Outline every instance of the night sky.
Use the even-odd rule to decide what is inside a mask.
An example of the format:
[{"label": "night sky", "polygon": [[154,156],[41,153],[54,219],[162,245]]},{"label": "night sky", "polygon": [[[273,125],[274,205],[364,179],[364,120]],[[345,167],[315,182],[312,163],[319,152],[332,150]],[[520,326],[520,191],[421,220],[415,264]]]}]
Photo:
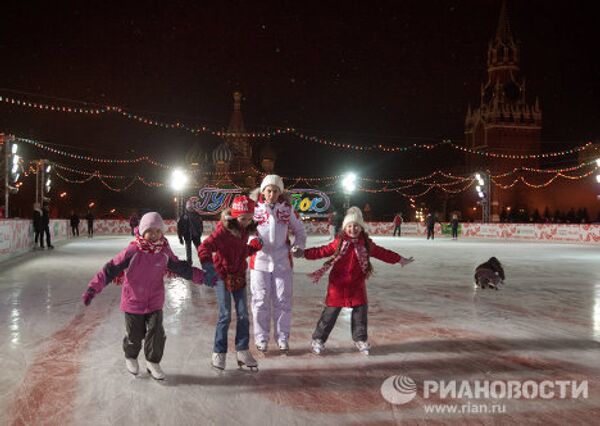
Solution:
[{"label": "night sky", "polygon": [[[146,4],[67,2],[3,2],[0,32],[0,94],[19,96],[8,89],[50,97],[19,95],[37,101],[59,102],[56,98],[123,106],[156,118],[179,119],[216,128],[226,128],[232,109],[232,90],[239,90],[245,95],[242,107],[247,130],[260,130],[289,125],[310,134],[332,137],[341,142],[368,145],[375,143],[402,145],[450,138],[462,141],[467,104],[478,105],[480,84],[486,80],[486,47],[496,28],[501,1],[441,1],[386,2],[213,2],[150,2]],[[576,145],[600,135],[600,80],[598,46],[600,32],[592,1],[553,2],[533,0],[508,2],[511,26],[521,48],[521,71],[527,82],[528,99],[532,102],[539,95],[543,115],[543,138],[546,151]],[[176,162],[195,141],[203,143],[208,153],[219,142],[215,138],[147,127],[112,116],[93,117],[36,112],[0,105],[0,126],[2,131],[86,150],[103,156],[143,153]],[[274,139],[279,155],[276,171],[284,175],[332,175],[351,164],[361,164],[363,174],[386,176],[414,176],[430,171],[424,161],[413,161],[404,154],[365,158],[311,145],[307,148],[296,137]],[[431,161],[432,167],[461,161],[447,150]],[[81,169],[94,169],[82,163]]]}]

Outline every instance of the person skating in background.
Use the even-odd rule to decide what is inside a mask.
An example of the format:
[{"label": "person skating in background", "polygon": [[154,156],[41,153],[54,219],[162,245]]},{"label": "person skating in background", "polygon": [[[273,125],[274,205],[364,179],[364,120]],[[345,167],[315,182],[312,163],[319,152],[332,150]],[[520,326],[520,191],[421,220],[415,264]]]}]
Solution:
[{"label": "person skating in background", "polygon": [[88,209],[88,211],[85,217],[87,221],[88,234],[88,238],[92,238],[93,237],[94,229],[94,221],[95,219],[93,214]]},{"label": "person skating in background", "polygon": [[337,236],[340,232],[344,218],[345,214],[345,210],[343,207],[339,206],[334,208],[334,214],[333,218],[334,228],[334,236]]},{"label": "person skating in background", "polygon": [[401,227],[403,223],[403,219],[402,214],[400,211],[399,213],[397,213],[393,220],[394,230],[393,236],[396,236],[396,232],[400,238],[401,234]]},{"label": "person skating in background", "polygon": [[439,221],[436,215],[431,213],[428,213],[426,217],[425,222],[427,230],[427,239],[428,241],[431,237],[432,241],[434,239],[435,229],[435,224],[440,222]]},{"label": "person skating in background", "polygon": [[327,223],[329,236],[330,236],[332,240],[336,235],[335,230],[335,226],[336,212],[337,211],[333,210],[328,213],[327,219]]},{"label": "person skating in background", "polygon": [[261,248],[261,239],[255,238],[249,241],[250,234],[255,231],[257,225],[252,222],[255,202],[246,196],[238,196],[233,200],[232,207],[224,210],[215,230],[204,241],[198,249],[198,254],[208,282],[216,282],[216,293],[219,312],[214,341],[212,359],[212,365],[215,369],[224,370],[226,365],[226,356],[228,349],[228,331],[231,320],[231,298],[234,300],[237,317],[235,345],[238,367],[246,367],[255,370],[259,366],[249,350],[249,322],[247,306],[246,274],[247,266],[247,257]]},{"label": "person skating in background", "polygon": [[136,213],[135,212],[130,216],[129,221],[129,222],[131,230],[131,234],[133,237],[135,228],[138,227],[139,223],[139,219]]},{"label": "person skating in background", "polygon": [[164,276],[168,271],[199,284],[203,282],[204,274],[200,269],[191,267],[187,262],[181,261],[174,255],[164,234],[166,227],[159,213],[151,212],[143,216],[135,233],[135,239],[101,269],[89,283],[87,289],[82,296],[84,304],[88,306],[94,297],[98,294],[112,281],[122,282],[120,308],[124,312],[126,332],[123,342],[126,368],[132,375],[137,375],[139,371],[138,356],[144,341],[144,351],[148,373],[156,380],[161,380],[166,377],[160,365],[163,355],[166,338],[163,326],[163,308],[165,297]]},{"label": "person skating in background", "polygon": [[194,209],[193,201],[187,200],[185,210],[179,219],[177,225],[178,236],[180,244],[185,244],[187,261],[192,265],[192,242],[197,252],[197,250],[201,243],[201,239],[203,232],[203,224],[202,217]]},{"label": "person skating in background", "polygon": [[50,219],[49,208],[48,204],[44,203],[42,209],[42,228],[46,238],[46,244],[49,250],[50,249],[54,249],[54,247],[51,243],[51,236],[49,224],[50,224]]},{"label": "person skating in background", "polygon": [[79,234],[79,227],[80,219],[78,215],[73,211],[75,210],[71,210],[70,221],[71,230],[72,234],[73,237],[77,236],[78,238]]},{"label": "person skating in background", "polygon": [[459,219],[458,218],[457,214],[456,213],[452,215],[451,223],[452,237],[453,240],[457,240],[458,236]]},{"label": "person skating in background", "polygon": [[367,329],[368,305],[366,286],[365,280],[374,272],[370,261],[372,257],[392,264],[399,263],[404,266],[412,262],[413,258],[406,258],[394,252],[381,247],[374,243],[365,231],[365,224],[360,209],[352,206],[347,212],[342,225],[342,230],[335,240],[327,245],[304,250],[298,249],[294,252],[294,256],[309,259],[331,258],[320,269],[309,275],[313,283],[318,283],[321,277],[330,270],[326,301],[326,306],[323,311],[312,336],[312,351],[316,354],[321,354],[340,312],[343,307],[352,308],[351,323],[352,338],[358,350],[365,355],[369,354],[370,347]]},{"label": "person skating in background", "polygon": [[294,237],[293,247],[304,248],[306,240],[306,235],[302,221],[298,217],[284,192],[283,179],[276,175],[268,175],[263,180],[260,187],[260,193],[255,193],[258,201],[254,215],[258,236],[263,240],[263,248],[251,258],[250,267],[254,336],[257,349],[266,353],[271,334],[270,329],[274,323],[274,337],[280,351],[285,352],[289,351],[289,340],[291,328],[293,284],[293,271],[290,250],[293,248],[289,238],[290,232]]},{"label": "person skating in background", "polygon": [[39,238],[39,244],[40,248],[44,249],[43,234],[43,218],[42,220],[43,213],[39,203],[35,202],[33,206],[34,207],[33,216],[34,242],[35,240],[34,250]]}]

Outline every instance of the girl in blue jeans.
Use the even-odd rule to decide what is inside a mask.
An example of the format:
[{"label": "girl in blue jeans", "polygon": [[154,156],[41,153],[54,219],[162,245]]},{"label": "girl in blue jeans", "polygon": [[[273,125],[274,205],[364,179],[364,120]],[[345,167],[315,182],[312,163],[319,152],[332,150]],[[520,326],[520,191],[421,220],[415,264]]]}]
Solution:
[{"label": "girl in blue jeans", "polygon": [[212,359],[212,364],[215,369],[225,370],[227,347],[227,336],[231,318],[231,298],[234,300],[237,317],[235,342],[238,366],[245,366],[253,370],[257,370],[257,362],[249,351],[249,323],[247,306],[246,283],[246,275],[247,263],[246,258],[262,248],[261,240],[256,238],[248,242],[250,233],[256,229],[256,225],[252,221],[254,210],[254,201],[244,195],[235,198],[231,208],[224,211],[215,231],[204,241],[198,249],[198,254],[205,271],[206,282],[213,282],[213,277],[216,277],[216,293],[219,310],[219,316],[216,329]]}]

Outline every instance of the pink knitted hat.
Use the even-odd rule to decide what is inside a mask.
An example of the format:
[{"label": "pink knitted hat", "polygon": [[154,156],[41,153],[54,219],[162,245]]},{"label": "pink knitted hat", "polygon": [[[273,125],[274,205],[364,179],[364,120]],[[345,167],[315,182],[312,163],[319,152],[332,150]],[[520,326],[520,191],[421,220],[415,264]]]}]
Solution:
[{"label": "pink knitted hat", "polygon": [[142,237],[146,231],[151,228],[160,229],[164,234],[168,229],[159,213],[155,212],[150,212],[143,215],[140,221],[139,226],[139,233]]}]

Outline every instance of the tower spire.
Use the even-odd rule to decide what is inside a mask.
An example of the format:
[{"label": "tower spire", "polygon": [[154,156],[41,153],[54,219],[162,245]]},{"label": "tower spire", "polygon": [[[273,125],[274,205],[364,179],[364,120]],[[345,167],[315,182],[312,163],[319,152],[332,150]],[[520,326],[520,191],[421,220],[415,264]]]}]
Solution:
[{"label": "tower spire", "polygon": [[503,0],[502,3],[495,36],[490,42],[488,49],[487,61],[488,67],[488,72],[492,73],[499,69],[506,71],[510,70],[514,71],[518,70],[519,56],[519,49],[511,31],[508,15],[507,1]]},{"label": "tower spire", "polygon": [[513,38],[508,17],[507,7],[506,0],[503,0],[502,3],[496,34],[496,39],[506,42],[513,42]]},{"label": "tower spire", "polygon": [[229,124],[227,131],[229,133],[245,133],[245,129],[242,116],[241,107],[242,93],[236,90],[233,94],[234,103],[233,108],[233,112]]}]

